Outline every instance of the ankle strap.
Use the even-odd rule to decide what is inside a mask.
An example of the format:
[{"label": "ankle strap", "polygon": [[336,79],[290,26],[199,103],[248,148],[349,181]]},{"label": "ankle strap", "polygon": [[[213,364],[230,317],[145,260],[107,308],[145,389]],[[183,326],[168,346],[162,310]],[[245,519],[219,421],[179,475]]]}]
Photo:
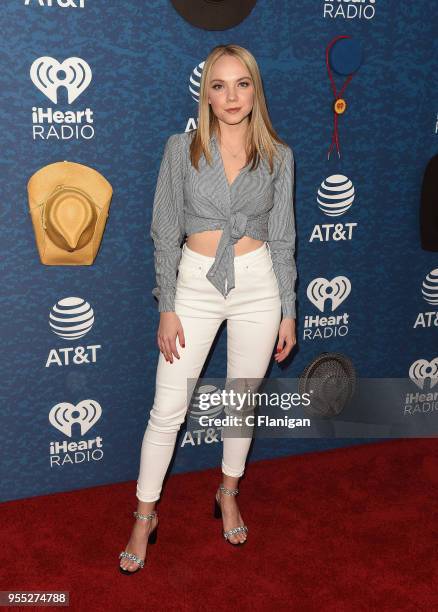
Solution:
[{"label": "ankle strap", "polygon": [[237,495],[239,491],[238,488],[233,489],[227,488],[222,484],[220,486],[220,490],[224,493],[228,495]]},{"label": "ankle strap", "polygon": [[136,511],[133,512],[134,516],[137,518],[141,520],[150,520],[155,516],[157,516],[157,512],[155,510],[150,513],[146,515],[141,514]]}]

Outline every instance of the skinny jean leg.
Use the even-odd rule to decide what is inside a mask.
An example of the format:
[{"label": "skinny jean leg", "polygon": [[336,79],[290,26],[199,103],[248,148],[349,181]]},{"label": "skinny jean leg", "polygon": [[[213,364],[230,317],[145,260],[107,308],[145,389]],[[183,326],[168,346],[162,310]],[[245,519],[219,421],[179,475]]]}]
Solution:
[{"label": "skinny jean leg", "polygon": [[[278,336],[279,327],[281,320],[281,302],[277,283],[269,251],[262,247],[235,259],[236,288],[231,291],[227,311],[227,379],[231,379],[231,386],[242,392],[246,389],[239,384],[233,385],[232,379],[248,378],[251,387],[251,380],[264,378],[269,365]],[[252,428],[244,425],[240,436],[239,427],[231,426],[232,435],[223,430],[223,449],[222,472],[228,476],[239,477],[243,475],[247,456],[252,438]],[[252,391],[255,392],[254,383],[258,388],[259,381],[253,381]],[[251,437],[247,436],[249,430]]]},{"label": "skinny jean leg", "polygon": [[142,501],[154,501],[159,499],[163,481],[174,451],[177,435],[181,425],[185,419],[188,407],[187,398],[187,378],[198,379],[214,338],[221,323],[220,319],[213,318],[201,319],[179,315],[185,333],[186,347],[182,348],[177,344],[180,360],[175,357],[173,364],[167,362],[161,352],[158,361],[155,396],[148,423],[143,439],[141,452],[140,469],[137,484],[137,498]]},{"label": "skinny jean leg", "polygon": [[176,343],[180,359],[173,357],[173,363],[167,362],[162,353],[159,354],[154,402],[143,438],[136,494],[139,501],[155,501],[159,499],[163,482],[173,454],[179,429],[185,419],[188,408],[187,379],[198,379],[217,332],[224,319],[223,297],[205,277],[206,267],[205,261],[209,262],[211,258],[198,258],[189,254],[183,248],[183,256],[180,263],[175,302],[175,311],[181,321],[185,337],[185,348],[181,348],[177,337]]}]

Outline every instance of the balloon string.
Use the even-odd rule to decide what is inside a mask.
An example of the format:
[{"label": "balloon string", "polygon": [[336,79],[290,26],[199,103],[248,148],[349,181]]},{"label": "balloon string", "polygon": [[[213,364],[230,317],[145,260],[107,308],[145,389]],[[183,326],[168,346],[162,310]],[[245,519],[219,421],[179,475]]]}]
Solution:
[{"label": "balloon string", "polygon": [[[330,66],[329,57],[329,53],[331,48],[337,40],[351,38],[351,36],[345,35],[339,35],[330,42],[326,49],[326,65],[334,96],[335,101],[342,97],[342,96],[353,76],[353,73],[348,76],[339,92],[337,90]],[[331,144],[327,155],[327,159],[330,159],[330,154],[334,144],[336,144],[339,159],[340,157],[340,151],[338,131],[338,113],[336,113],[334,105],[333,104],[334,124]]]}]

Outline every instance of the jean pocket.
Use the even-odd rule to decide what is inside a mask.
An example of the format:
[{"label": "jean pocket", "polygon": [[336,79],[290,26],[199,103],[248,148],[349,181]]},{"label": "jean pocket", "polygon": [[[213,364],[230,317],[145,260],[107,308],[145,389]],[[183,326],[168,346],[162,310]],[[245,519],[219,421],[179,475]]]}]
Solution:
[{"label": "jean pocket", "polygon": [[204,270],[202,265],[194,262],[181,261],[178,269],[178,278],[182,283],[186,283],[196,279],[199,279],[206,274],[204,274]]},{"label": "jean pocket", "polygon": [[257,263],[256,262],[247,264],[244,265],[244,282],[256,287],[262,294],[271,295],[279,293],[279,288],[277,278],[271,260],[264,260]]},{"label": "jean pocket", "polygon": [[273,266],[272,262],[269,257],[260,261],[252,263],[243,264],[242,268],[245,273],[252,275],[257,278],[265,278],[273,273]]}]

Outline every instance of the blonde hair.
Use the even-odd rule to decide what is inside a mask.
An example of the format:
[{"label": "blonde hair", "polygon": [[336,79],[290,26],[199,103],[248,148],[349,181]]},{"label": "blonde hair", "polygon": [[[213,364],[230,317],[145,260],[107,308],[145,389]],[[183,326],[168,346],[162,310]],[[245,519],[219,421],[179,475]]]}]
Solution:
[{"label": "blonde hair", "polygon": [[194,132],[190,146],[190,157],[192,165],[198,170],[199,160],[203,152],[207,162],[211,165],[212,158],[209,145],[210,138],[214,133],[219,134],[219,122],[208,101],[208,85],[212,68],[216,60],[223,55],[229,55],[238,58],[247,69],[252,79],[254,88],[254,98],[253,107],[249,117],[249,122],[246,136],[247,164],[252,163],[250,170],[257,168],[261,157],[268,161],[271,174],[273,170],[273,157],[278,154],[276,142],[288,146],[276,133],[270,120],[266,104],[260,72],[254,56],[246,49],[238,45],[228,44],[214,47],[205,61],[202,73],[200,88],[198,128]]}]

